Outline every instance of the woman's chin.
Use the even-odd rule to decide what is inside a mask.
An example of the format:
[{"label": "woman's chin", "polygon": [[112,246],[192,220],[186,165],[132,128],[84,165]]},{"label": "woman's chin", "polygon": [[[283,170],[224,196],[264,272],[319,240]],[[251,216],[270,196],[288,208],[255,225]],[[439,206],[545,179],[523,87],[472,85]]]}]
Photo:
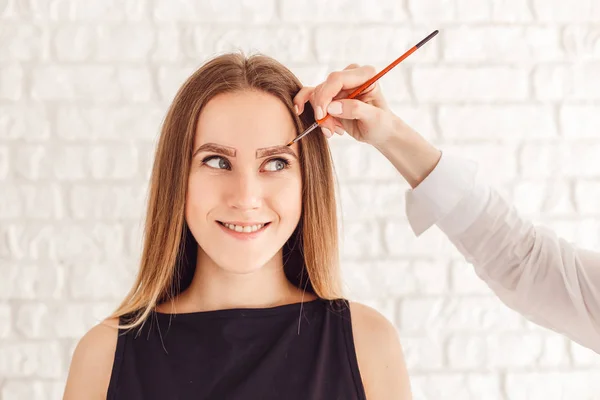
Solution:
[{"label": "woman's chin", "polygon": [[262,255],[254,255],[246,253],[247,254],[233,254],[223,257],[219,257],[215,259],[218,268],[230,273],[241,274],[249,274],[260,270],[266,268],[273,258],[274,255],[266,256]]}]

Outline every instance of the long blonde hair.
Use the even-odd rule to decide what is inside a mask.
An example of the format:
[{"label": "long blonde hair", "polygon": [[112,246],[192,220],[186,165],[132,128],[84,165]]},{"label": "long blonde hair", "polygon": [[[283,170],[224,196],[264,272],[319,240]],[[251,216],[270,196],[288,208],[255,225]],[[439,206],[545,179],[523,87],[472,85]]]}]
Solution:
[{"label": "long blonde hair", "polygon": [[[156,150],[149,191],[144,232],[144,242],[138,275],[130,291],[111,317],[127,317],[127,321],[119,326],[124,329],[133,328],[143,323],[157,304],[173,298],[190,284],[195,269],[197,246],[184,218],[185,199],[197,120],[204,106],[217,94],[248,90],[260,90],[276,97],[286,105],[295,123],[297,129],[300,133],[314,121],[313,110],[308,102],[301,117],[294,112],[293,98],[303,85],[289,69],[268,56],[257,54],[247,57],[241,52],[221,55],[211,59],[191,75],[178,91],[165,118]],[[306,289],[324,300],[342,297],[339,273],[337,220],[332,159],[326,139],[320,132],[313,132],[298,142],[302,177],[302,214],[298,226],[284,247],[284,269],[289,280],[302,289]]]}]

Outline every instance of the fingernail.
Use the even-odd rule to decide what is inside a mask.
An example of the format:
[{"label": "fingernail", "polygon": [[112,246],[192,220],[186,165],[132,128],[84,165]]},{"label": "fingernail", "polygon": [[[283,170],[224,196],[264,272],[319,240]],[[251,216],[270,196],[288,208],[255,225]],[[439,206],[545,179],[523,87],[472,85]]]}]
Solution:
[{"label": "fingernail", "polygon": [[341,102],[337,101],[333,101],[335,102],[331,102],[327,108],[327,112],[330,114],[335,115],[341,114],[342,112],[342,106]]},{"label": "fingernail", "polygon": [[316,118],[320,120],[320,119],[324,118],[324,113],[321,107],[319,106],[317,106],[316,109]]},{"label": "fingernail", "polygon": [[343,129],[340,127],[336,126],[334,129],[337,134],[342,135],[345,133],[344,129]]},{"label": "fingernail", "polygon": [[295,111],[297,115],[300,114],[298,105],[294,105]]},{"label": "fingernail", "polygon": [[326,136],[328,138],[330,138],[332,135],[331,131],[327,128],[323,127],[321,128],[323,132]]}]

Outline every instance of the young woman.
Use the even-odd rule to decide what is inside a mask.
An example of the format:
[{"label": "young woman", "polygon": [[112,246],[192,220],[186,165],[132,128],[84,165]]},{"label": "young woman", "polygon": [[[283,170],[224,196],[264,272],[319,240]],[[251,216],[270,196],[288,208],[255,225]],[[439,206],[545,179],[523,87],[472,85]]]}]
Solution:
[{"label": "young woman", "polygon": [[[316,95],[314,88],[305,88],[289,70],[269,57],[228,54],[209,60],[184,83],[168,111],[157,147],[152,174],[141,265],[133,288],[112,316],[86,333],[74,352],[65,391],[65,399],[96,398],[137,399],[411,399],[409,381],[398,336],[392,324],[372,308],[344,299],[338,274],[337,222],[331,158],[325,136],[315,131],[288,148],[287,143],[316,120],[311,106],[305,102]],[[388,120],[378,120],[378,126],[396,130],[397,121],[382,102],[373,105],[370,95],[382,99],[376,84],[359,98],[345,104],[349,107],[378,107]],[[375,74],[371,68],[351,65],[339,85],[340,97]],[[372,144],[383,144],[389,132],[369,132],[350,118],[344,127],[359,140],[373,139]]]}]

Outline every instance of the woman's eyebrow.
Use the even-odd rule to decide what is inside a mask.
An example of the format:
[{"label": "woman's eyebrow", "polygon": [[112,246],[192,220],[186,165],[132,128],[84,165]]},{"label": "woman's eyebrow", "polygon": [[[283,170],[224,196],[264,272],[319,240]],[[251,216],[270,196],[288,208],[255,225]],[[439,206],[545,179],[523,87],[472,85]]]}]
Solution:
[{"label": "woman's eyebrow", "polygon": [[202,145],[193,153],[192,158],[193,158],[200,152],[204,151],[217,153],[232,157],[235,157],[236,151],[234,148],[226,146],[215,144],[217,143],[206,143]]},{"label": "woman's eyebrow", "polygon": [[[192,158],[193,158],[199,153],[203,151],[212,152],[232,157],[236,157],[236,149],[231,147],[221,145],[214,143],[206,143],[202,145],[193,153]],[[278,154],[287,154],[297,159],[298,157],[294,151],[288,146],[283,145],[274,146],[265,148],[260,148],[256,150],[256,158],[263,158]]]},{"label": "woman's eyebrow", "polygon": [[262,158],[278,154],[287,154],[292,156],[297,159],[298,158],[295,152],[288,146],[282,145],[275,146],[266,148],[257,149],[256,154],[256,158]]}]

